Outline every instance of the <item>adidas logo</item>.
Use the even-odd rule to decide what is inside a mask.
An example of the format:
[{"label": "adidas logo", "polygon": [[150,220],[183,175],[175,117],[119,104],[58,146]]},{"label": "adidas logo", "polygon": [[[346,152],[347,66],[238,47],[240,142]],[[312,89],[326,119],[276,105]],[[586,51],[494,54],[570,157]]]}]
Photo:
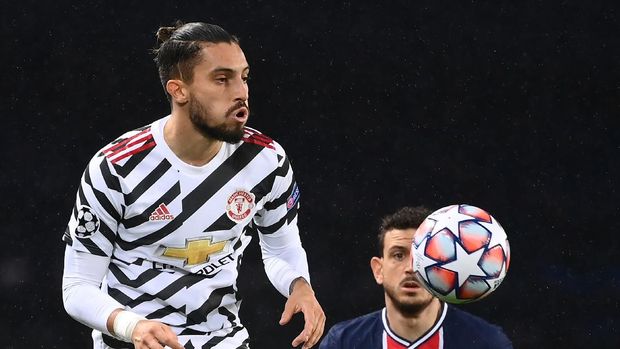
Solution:
[{"label": "adidas logo", "polygon": [[153,212],[151,214],[149,218],[149,220],[154,221],[166,221],[174,219],[174,215],[170,214],[170,212],[167,207],[164,203],[161,203],[157,209]]}]

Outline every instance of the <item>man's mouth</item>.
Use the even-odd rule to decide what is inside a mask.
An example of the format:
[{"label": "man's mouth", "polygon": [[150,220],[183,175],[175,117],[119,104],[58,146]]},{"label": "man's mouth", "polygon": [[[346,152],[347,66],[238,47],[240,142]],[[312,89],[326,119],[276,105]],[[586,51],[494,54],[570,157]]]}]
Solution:
[{"label": "man's mouth", "polygon": [[239,102],[231,108],[228,113],[229,116],[239,122],[246,122],[249,116],[249,109],[245,102]]},{"label": "man's mouth", "polygon": [[407,279],[409,280],[403,280],[405,281],[401,282],[401,287],[409,289],[416,289],[420,288],[420,287],[419,283],[415,280]]},{"label": "man's mouth", "polygon": [[247,121],[249,115],[249,111],[247,107],[242,107],[238,109],[233,111],[232,115],[236,120],[240,122],[244,122]]}]

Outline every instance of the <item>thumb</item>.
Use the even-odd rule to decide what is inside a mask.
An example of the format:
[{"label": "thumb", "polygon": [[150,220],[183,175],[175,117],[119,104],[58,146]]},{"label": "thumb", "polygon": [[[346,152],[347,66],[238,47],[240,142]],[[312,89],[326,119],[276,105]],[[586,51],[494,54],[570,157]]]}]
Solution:
[{"label": "thumb", "polygon": [[294,313],[294,307],[287,301],[285,305],[285,307],[280,320],[278,324],[283,325],[289,322],[291,319]]}]

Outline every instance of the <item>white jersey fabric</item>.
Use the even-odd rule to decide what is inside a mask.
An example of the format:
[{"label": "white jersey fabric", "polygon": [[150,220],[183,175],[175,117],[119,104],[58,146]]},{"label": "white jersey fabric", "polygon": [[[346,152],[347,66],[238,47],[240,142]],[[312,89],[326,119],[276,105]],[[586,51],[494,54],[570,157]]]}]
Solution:
[{"label": "white jersey fabric", "polygon": [[[243,252],[249,243],[253,232],[258,232],[266,272],[273,285],[286,297],[291,281],[300,276],[309,280],[306,256],[300,242],[297,221],[299,193],[290,164],[282,147],[270,138],[246,126],[243,141],[236,144],[223,143],[217,155],[203,167],[192,166],[179,160],[163,139],[163,128],[169,116],[140,129],[127,133],[102,149],[90,162],[82,178],[75,206],[63,238],[72,250],[111,258],[101,289],[128,310],[171,326],[184,348],[247,348],[248,334],[238,318],[239,304],[236,282]],[[104,333],[93,331],[95,348],[132,348],[131,344],[122,342]],[[88,307],[87,300],[78,300]]]}]

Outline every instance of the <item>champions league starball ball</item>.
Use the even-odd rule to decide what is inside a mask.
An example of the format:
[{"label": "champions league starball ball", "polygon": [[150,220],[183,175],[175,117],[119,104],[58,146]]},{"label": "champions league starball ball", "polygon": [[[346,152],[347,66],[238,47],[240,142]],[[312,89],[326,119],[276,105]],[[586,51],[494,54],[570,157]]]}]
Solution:
[{"label": "champions league starball ball", "polygon": [[426,289],[441,300],[456,304],[473,302],[486,297],[498,287],[506,275],[510,262],[510,251],[507,235],[497,220],[484,210],[470,205],[461,204],[448,206],[440,209],[428,216],[416,231],[412,243],[412,257],[413,269],[418,278]]}]

